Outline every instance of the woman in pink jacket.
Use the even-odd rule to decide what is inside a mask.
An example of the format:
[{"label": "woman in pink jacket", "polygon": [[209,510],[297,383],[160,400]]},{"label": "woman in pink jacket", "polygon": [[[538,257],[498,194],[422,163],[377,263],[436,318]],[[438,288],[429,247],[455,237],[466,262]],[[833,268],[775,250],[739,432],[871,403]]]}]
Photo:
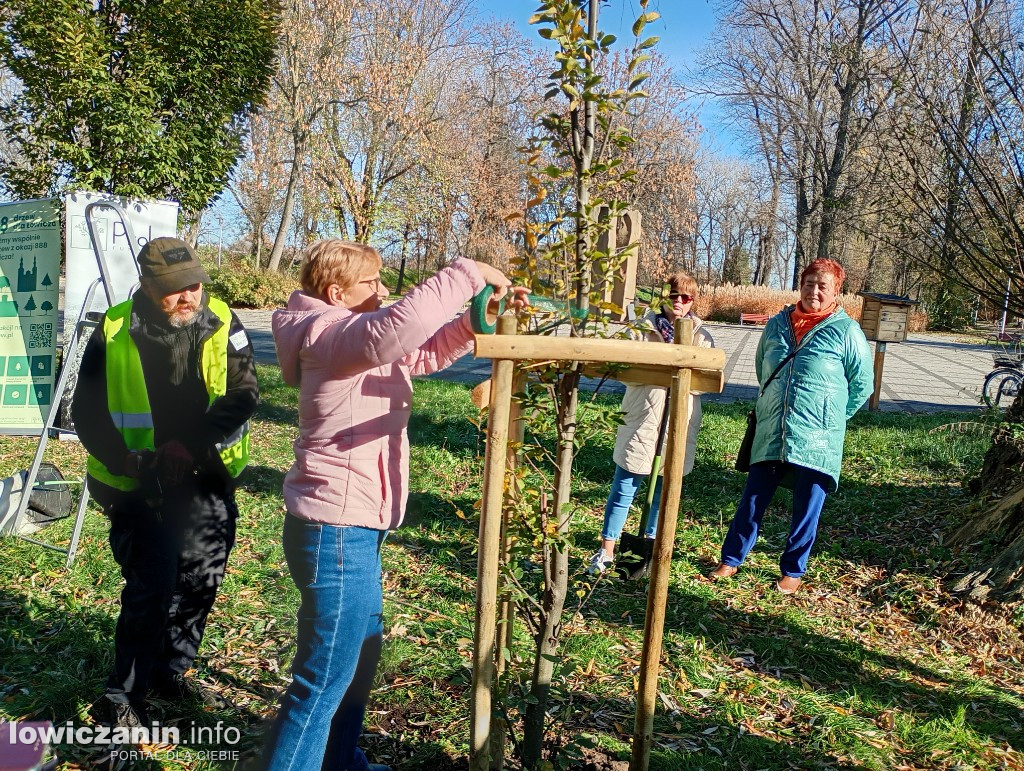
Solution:
[{"label": "woman in pink jacket", "polygon": [[466,301],[490,283],[501,297],[511,285],[507,277],[488,265],[460,258],[387,308],[380,307],[388,292],[380,278],[381,258],[372,247],[331,238],[311,245],[304,256],[301,275],[302,291],[293,292],[286,309],[274,312],[273,329],[283,380],[299,387],[299,438],[294,442],[295,460],[283,483],[287,511],[282,540],[290,573],[301,593],[293,676],[270,734],[266,758],[269,771],[318,771],[322,768],[357,771],[387,768],[369,764],[357,745],[369,692],[380,654],[383,629],[380,548],[387,531],[400,525],[406,505],[409,469],[407,427],[411,409],[412,376],[442,370],[470,350],[473,334],[467,313],[454,318]]}]

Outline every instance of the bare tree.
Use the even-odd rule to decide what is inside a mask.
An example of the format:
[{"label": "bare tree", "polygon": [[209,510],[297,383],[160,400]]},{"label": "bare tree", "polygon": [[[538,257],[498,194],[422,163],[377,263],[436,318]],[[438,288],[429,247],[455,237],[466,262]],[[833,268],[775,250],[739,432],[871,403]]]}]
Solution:
[{"label": "bare tree", "polygon": [[801,269],[808,259],[832,254],[840,235],[838,230],[844,211],[851,203],[850,173],[851,161],[871,140],[876,119],[888,109],[892,77],[891,37],[895,26],[906,13],[910,0],[732,0],[721,5],[721,25],[702,56],[702,89],[726,100],[737,123],[743,128],[770,171],[776,205],[785,191],[795,211],[795,257],[792,274],[794,287]]},{"label": "bare tree", "polygon": [[439,134],[439,126],[450,117],[445,110],[448,82],[456,77],[467,55],[470,31],[466,23],[469,0],[403,0],[388,2],[369,0],[358,5],[352,22],[359,31],[357,48],[351,61],[343,99],[339,99],[327,117],[327,124],[315,156],[316,172],[329,190],[340,230],[356,241],[367,242],[374,233],[388,189],[421,164],[423,153]]},{"label": "bare tree", "polygon": [[280,160],[290,168],[282,204],[280,221],[268,265],[270,271],[278,270],[313,138],[319,132],[330,108],[336,107],[353,72],[350,59],[353,40],[353,7],[359,4],[352,0],[290,0],[285,5],[278,54],[278,64],[265,112],[266,120],[277,121],[288,135],[290,152]]},{"label": "bare tree", "polygon": [[229,189],[246,219],[251,237],[251,254],[258,266],[262,264],[264,231],[275,212],[280,212],[289,174],[285,173],[283,159],[287,155],[290,136],[286,132],[284,124],[262,112],[250,118],[245,157],[233,177]]}]

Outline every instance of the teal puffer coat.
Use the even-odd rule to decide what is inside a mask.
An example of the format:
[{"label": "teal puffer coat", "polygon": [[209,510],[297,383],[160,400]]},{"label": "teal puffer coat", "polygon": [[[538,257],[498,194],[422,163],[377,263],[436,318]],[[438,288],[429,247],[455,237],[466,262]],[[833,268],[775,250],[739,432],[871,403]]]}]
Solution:
[{"label": "teal puffer coat", "polygon": [[[873,389],[873,370],[870,347],[859,325],[840,308],[806,333],[796,354],[781,370],[756,402],[757,427],[750,462],[783,461],[820,471],[832,477],[832,492],[838,487],[847,421],[867,399]],[[794,306],[789,306],[768,321],[755,353],[755,365],[759,384],[763,384],[797,344],[790,318]]]}]

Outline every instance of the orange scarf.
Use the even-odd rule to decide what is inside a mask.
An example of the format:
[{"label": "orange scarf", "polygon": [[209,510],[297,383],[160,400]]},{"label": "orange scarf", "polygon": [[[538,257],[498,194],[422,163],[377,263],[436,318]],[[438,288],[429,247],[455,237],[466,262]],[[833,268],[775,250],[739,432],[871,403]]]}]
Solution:
[{"label": "orange scarf", "polygon": [[834,302],[831,306],[826,309],[816,313],[805,312],[802,307],[802,303],[798,301],[791,314],[791,323],[798,345],[806,333],[820,322],[832,314],[837,309],[837,302]]}]

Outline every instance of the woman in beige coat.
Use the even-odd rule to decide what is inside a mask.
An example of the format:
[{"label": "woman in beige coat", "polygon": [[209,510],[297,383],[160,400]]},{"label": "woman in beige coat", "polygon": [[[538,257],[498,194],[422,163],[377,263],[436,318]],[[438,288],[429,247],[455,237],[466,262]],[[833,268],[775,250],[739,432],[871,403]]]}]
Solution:
[{"label": "woman in beige coat", "polygon": [[[648,385],[627,385],[621,408],[625,420],[618,430],[613,455],[615,470],[610,494],[606,505],[601,546],[591,559],[587,570],[592,574],[603,572],[613,561],[615,548],[630,508],[641,482],[651,473],[667,394],[666,388]],[[702,347],[714,347],[713,338],[692,311],[697,288],[696,281],[686,272],[678,272],[668,276],[669,300],[658,312],[651,310],[637,323],[638,334],[651,341],[673,342],[675,319],[685,317],[693,319],[695,327],[694,343]],[[700,394],[691,394],[691,407],[687,435],[684,475],[692,471],[697,437],[702,417]],[[645,533],[646,538],[654,539],[656,533],[662,477],[659,473]]]}]

